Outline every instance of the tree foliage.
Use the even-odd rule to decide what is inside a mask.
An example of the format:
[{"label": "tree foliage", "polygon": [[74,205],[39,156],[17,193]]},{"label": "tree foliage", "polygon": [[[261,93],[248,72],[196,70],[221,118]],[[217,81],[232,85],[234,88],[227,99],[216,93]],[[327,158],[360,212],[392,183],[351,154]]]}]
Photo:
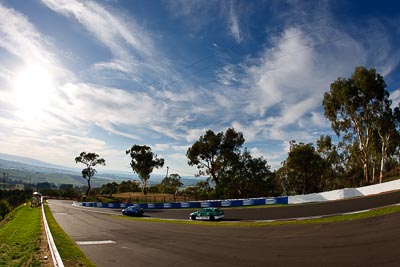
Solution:
[{"label": "tree foliage", "polygon": [[367,69],[364,67],[356,67],[354,72],[349,79],[339,78],[330,85],[330,92],[324,93],[323,106],[325,111],[325,115],[331,122],[332,129],[339,136],[342,134],[353,137],[352,142],[357,141],[359,145],[360,158],[363,165],[365,183],[370,183],[369,165],[370,163],[370,153],[373,140],[373,135],[376,128],[376,123],[379,119],[379,114],[383,112],[383,103],[388,100],[389,94],[385,89],[386,85],[381,75],[376,73],[375,69]]},{"label": "tree foliage", "polygon": [[114,182],[110,182],[112,183],[103,184],[101,187],[101,191],[100,189],[101,194],[106,194],[110,196],[111,198],[112,194],[114,194],[118,192],[118,187],[119,187],[118,183]]},{"label": "tree foliage", "polygon": [[377,115],[376,128],[376,132],[379,138],[379,142],[376,142],[376,146],[379,151],[381,157],[380,168],[379,182],[381,183],[383,179],[385,172],[385,165],[387,161],[396,151],[400,142],[400,136],[399,132],[400,124],[400,105],[392,109],[391,107],[392,103],[390,99],[386,99],[382,102],[382,106]]},{"label": "tree foliage", "polygon": [[257,197],[272,195],[274,193],[274,176],[266,160],[261,157],[257,158],[252,157],[249,151],[246,148],[243,153],[238,157],[236,161],[231,161],[230,164],[221,175],[220,191],[223,192],[223,197],[234,198]]},{"label": "tree foliage", "polygon": [[147,189],[148,181],[152,172],[154,168],[159,168],[163,167],[164,163],[164,159],[158,157],[152,152],[150,147],[145,145],[133,145],[130,149],[126,150],[126,154],[129,154],[131,158],[130,166],[132,167],[133,172],[137,173],[141,181],[142,189],[142,193],[145,194],[147,193]]},{"label": "tree foliage", "polygon": [[160,184],[161,188],[161,191],[164,193],[172,194],[176,194],[177,190],[181,187],[184,185],[183,184],[181,181],[181,176],[178,174],[170,174],[169,176],[164,178],[161,182]]},{"label": "tree foliage", "polygon": [[198,175],[209,175],[218,189],[219,185],[219,176],[226,171],[231,162],[235,162],[240,154],[240,149],[244,142],[245,141],[242,133],[236,131],[232,128],[228,128],[225,133],[221,132],[216,134],[211,130],[209,130],[194,143],[187,151],[188,164],[192,166],[196,165],[199,170]]},{"label": "tree foliage", "polygon": [[130,181],[122,181],[118,186],[117,193],[131,192],[135,192],[140,191],[140,188],[137,182],[129,180]]},{"label": "tree foliage", "polygon": [[321,178],[323,181],[323,190],[330,190],[335,189],[342,186],[342,179],[344,171],[343,158],[337,146],[333,144],[331,136],[327,135],[321,135],[317,141],[317,145],[316,150],[322,159],[323,168],[323,172],[321,174]]},{"label": "tree foliage", "polygon": [[85,165],[87,167],[82,170],[82,175],[84,179],[87,179],[88,187],[86,192],[86,196],[88,196],[90,192],[91,188],[91,184],[90,183],[91,179],[95,174],[97,172],[95,168],[93,168],[97,165],[101,165],[105,166],[105,161],[103,158],[99,158],[99,155],[95,153],[91,153],[81,152],[79,156],[75,158],[76,163],[81,163]]},{"label": "tree foliage", "polygon": [[228,128],[225,133],[221,132],[216,134],[213,131],[209,130],[187,150],[188,164],[192,166],[196,165],[199,170],[198,175],[208,175],[215,187],[215,192],[217,197],[227,197],[231,198],[248,197],[256,197],[270,195],[276,193],[274,176],[269,167],[266,160],[262,158],[253,158],[248,150],[245,148],[242,154],[241,148],[245,141],[242,133],[236,131],[232,128]]},{"label": "tree foliage", "polygon": [[297,194],[305,194],[317,192],[321,191],[321,175],[323,168],[323,161],[319,154],[316,151],[312,144],[306,144],[302,143],[296,144],[296,141],[290,141],[290,150],[288,154],[288,158],[284,164],[287,169],[288,190]]},{"label": "tree foliage", "polygon": [[7,214],[11,211],[11,207],[7,200],[5,199],[1,199],[0,202],[0,216],[2,220],[4,219]]}]

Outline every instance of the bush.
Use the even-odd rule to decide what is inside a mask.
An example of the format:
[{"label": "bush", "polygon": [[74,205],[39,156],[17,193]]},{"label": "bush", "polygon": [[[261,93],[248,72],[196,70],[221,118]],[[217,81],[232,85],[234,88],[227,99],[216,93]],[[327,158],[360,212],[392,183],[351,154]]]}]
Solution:
[{"label": "bush", "polygon": [[2,199],[1,201],[0,199],[0,215],[2,220],[4,219],[7,214],[11,211],[11,208],[9,203],[6,199]]}]

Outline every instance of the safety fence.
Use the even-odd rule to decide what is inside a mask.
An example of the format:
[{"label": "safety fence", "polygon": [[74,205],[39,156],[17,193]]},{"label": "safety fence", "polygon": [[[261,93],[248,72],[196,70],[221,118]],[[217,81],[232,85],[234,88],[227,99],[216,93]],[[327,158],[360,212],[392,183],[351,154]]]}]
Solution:
[{"label": "safety fence", "polygon": [[114,203],[83,202],[81,205],[87,207],[110,208],[125,208],[129,206],[133,206],[138,207],[145,209],[166,209],[170,208],[174,209],[185,208],[194,208],[217,207],[231,207],[250,206],[265,205],[284,204],[288,204],[288,196],[281,196],[283,197],[263,198],[235,199],[227,200],[198,201],[182,202],[160,203],[146,203],[136,204]]},{"label": "safety fence", "polygon": [[64,265],[60,255],[56,246],[52,235],[49,227],[47,221],[44,209],[43,201],[43,197],[41,198],[42,214],[45,231],[46,234],[49,247],[51,253],[54,266],[59,267],[64,267]]}]

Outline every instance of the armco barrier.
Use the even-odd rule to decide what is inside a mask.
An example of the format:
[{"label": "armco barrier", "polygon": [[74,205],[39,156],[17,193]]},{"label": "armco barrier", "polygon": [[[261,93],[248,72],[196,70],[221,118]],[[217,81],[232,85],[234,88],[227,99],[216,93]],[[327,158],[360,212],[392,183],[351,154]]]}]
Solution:
[{"label": "armco barrier", "polygon": [[82,206],[88,207],[107,208],[117,208],[115,209],[125,208],[129,206],[134,206],[146,209],[168,209],[191,208],[218,207],[229,207],[252,206],[263,205],[284,204],[288,204],[288,196],[280,196],[282,197],[266,198],[257,198],[241,199],[223,200],[201,201],[182,202],[162,203],[151,203],[135,204],[113,203],[82,202]]},{"label": "armco barrier", "polygon": [[47,221],[44,209],[43,198],[42,196],[41,201],[42,205],[41,206],[42,210],[43,222],[48,242],[49,247],[52,257],[54,266],[59,267],[64,267],[64,265],[57,248],[56,246],[49,227]]}]

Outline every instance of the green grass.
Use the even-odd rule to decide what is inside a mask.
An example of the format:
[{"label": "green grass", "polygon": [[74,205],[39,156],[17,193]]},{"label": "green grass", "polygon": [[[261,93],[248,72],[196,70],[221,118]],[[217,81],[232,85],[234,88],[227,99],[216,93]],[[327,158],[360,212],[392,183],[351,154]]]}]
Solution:
[{"label": "green grass", "polygon": [[184,220],[164,219],[136,217],[127,217],[115,216],[115,217],[133,220],[145,221],[150,222],[156,222],[178,224],[191,224],[209,226],[267,226],[290,225],[312,224],[323,223],[333,223],[337,222],[355,220],[362,219],[390,214],[400,212],[400,206],[398,205],[396,206],[392,206],[375,209],[369,211],[352,214],[333,216],[329,216],[322,218],[317,218],[298,220],[265,221],[223,221],[196,221]]},{"label": "green grass", "polygon": [[46,216],[54,241],[62,259],[65,266],[78,266],[82,267],[87,266],[95,266],[83,253],[80,249],[74,242],[62,229],[56,222],[52,214],[47,205],[45,205],[45,212]]},{"label": "green grass", "polygon": [[0,266],[41,266],[40,241],[41,243],[41,213],[39,208],[32,208],[28,205],[22,205],[12,212],[9,215],[0,225]]},{"label": "green grass", "polygon": [[[39,208],[32,208],[28,205],[22,205],[10,213],[0,224],[0,266],[21,266],[38,267],[43,266],[44,262],[42,261],[40,247],[43,236],[41,209]],[[64,264],[67,267],[72,266],[91,267],[95,265],[89,261],[79,248],[65,233],[57,224],[47,206],[45,206],[46,217],[54,239]]]}]

